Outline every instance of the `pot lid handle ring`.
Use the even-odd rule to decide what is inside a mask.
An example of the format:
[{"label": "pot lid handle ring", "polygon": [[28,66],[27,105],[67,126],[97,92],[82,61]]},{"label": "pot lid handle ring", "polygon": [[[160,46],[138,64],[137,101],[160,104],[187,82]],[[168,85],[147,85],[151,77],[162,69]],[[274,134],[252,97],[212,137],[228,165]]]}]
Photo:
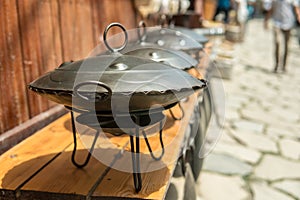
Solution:
[{"label": "pot lid handle ring", "polygon": [[[122,24],[115,22],[110,24],[106,27],[106,28],[103,35],[103,40],[106,46],[110,51],[114,53],[119,52],[125,48],[128,42],[128,34],[125,28]],[[125,37],[125,41],[124,41],[123,45],[117,48],[114,48],[109,45],[107,41],[107,35],[108,31],[113,27],[118,27],[122,29]]]},{"label": "pot lid handle ring", "polygon": [[[87,81],[79,83],[74,87],[74,95],[81,98],[82,99],[86,101],[93,102],[104,100],[105,100],[112,96],[112,91],[110,87],[106,84],[102,82],[98,81]],[[79,88],[87,85],[94,85],[102,87],[106,89],[108,93],[108,95],[106,95],[103,97],[101,96],[100,98],[95,95],[95,97],[93,98],[91,98],[80,93]],[[96,94],[96,91],[95,92]]]},{"label": "pot lid handle ring", "polygon": [[[140,42],[144,42],[147,36],[146,23],[144,21],[140,21],[138,27],[137,32]],[[142,33],[141,35],[141,28],[143,32]]]}]

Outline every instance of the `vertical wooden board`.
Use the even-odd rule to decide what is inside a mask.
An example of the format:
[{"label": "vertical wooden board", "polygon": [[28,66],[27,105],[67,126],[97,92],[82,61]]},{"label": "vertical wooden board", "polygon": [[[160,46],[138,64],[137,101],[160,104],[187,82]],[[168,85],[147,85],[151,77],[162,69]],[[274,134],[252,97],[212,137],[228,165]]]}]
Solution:
[{"label": "vertical wooden board", "polygon": [[101,26],[101,17],[100,13],[102,13],[103,5],[98,2],[100,1],[96,0],[91,0],[91,5],[92,23],[93,30],[94,44],[97,45],[102,37],[103,31],[104,31],[103,26],[102,24]]},{"label": "vertical wooden board", "polygon": [[51,24],[48,25],[51,26],[50,32],[52,37],[51,37],[53,41],[53,65],[51,66],[47,66],[52,70],[58,66],[63,61],[62,58],[62,52],[61,35],[60,28],[59,23],[60,25],[59,16],[59,11],[58,2],[54,0],[49,0],[48,2],[51,9]]},{"label": "vertical wooden board", "polygon": [[90,4],[91,4],[91,1],[81,0],[77,0],[76,9],[76,15],[78,19],[78,23],[77,25],[79,29],[78,34],[79,35],[77,35],[81,45],[80,46],[81,51],[80,54],[80,58],[86,57],[92,50],[95,46],[94,43],[92,23],[93,23],[92,18],[92,12]]},{"label": "vertical wooden board", "polygon": [[[103,0],[102,3],[103,7],[102,11],[103,15],[102,13],[103,18],[101,19],[102,21],[101,26],[102,26],[104,30],[106,26],[113,22],[118,22],[117,17],[119,10],[116,9],[116,0]],[[116,29],[112,29],[111,34],[113,34],[118,33],[115,31],[119,31]]]},{"label": "vertical wooden board", "polygon": [[92,15],[91,10],[90,1],[80,0],[77,1],[73,0],[67,1],[59,1],[61,23],[60,26],[62,34],[62,38],[63,56],[64,60],[76,60],[84,58],[91,51],[94,46],[94,41],[92,29]]},{"label": "vertical wooden board", "polygon": [[15,190],[25,181],[50,160],[58,153],[59,153],[72,143],[72,134],[70,130],[70,119],[69,115],[65,115],[30,137],[11,149],[0,156],[0,163],[5,163],[5,165],[1,165],[0,170],[0,190],[4,189],[9,190]]},{"label": "vertical wooden board", "polygon": [[[91,0],[92,13],[93,31],[94,33],[95,43],[98,44],[102,41],[103,41],[103,35],[105,28],[112,22],[116,22],[113,20],[117,11],[114,8],[115,1],[113,0],[109,1],[105,0],[100,1],[96,0]],[[101,50],[106,50],[106,48],[105,48],[101,46]],[[112,34],[111,30],[108,35]]]},{"label": "vertical wooden board", "polygon": [[[22,48],[23,63],[24,67],[25,77],[25,84],[27,85],[32,81],[37,78],[44,72],[42,64],[41,55],[40,49],[41,49],[39,34],[38,19],[38,12],[37,8],[38,0],[33,0],[29,1],[17,1],[20,27],[20,31]],[[31,118],[44,111],[48,109],[47,101],[42,97],[31,92],[27,89],[28,97],[28,102],[29,106],[30,118]]]},{"label": "vertical wooden board", "polygon": [[1,107],[3,131],[4,132],[9,129],[10,125],[10,119],[13,114],[11,109],[12,107],[12,103],[8,102],[12,99],[12,90],[7,88],[9,84],[7,84],[11,81],[10,72],[11,68],[7,66],[9,65],[8,58],[9,54],[7,44],[6,37],[7,31],[5,19],[6,19],[7,2],[3,1],[1,1],[0,11],[1,29],[0,28],[1,34],[1,55],[2,59],[0,69],[1,67],[1,77],[0,75],[1,81],[0,87],[1,89],[1,96],[5,94],[5,98],[1,98]]},{"label": "vertical wooden board", "polygon": [[2,25],[4,36],[3,40],[4,44],[2,51],[4,51],[4,57],[3,57],[5,61],[2,66],[4,77],[1,83],[1,93],[5,94],[4,99],[5,103],[2,102],[2,111],[6,117],[6,122],[4,131],[5,131],[27,120],[29,117],[26,94],[26,87],[24,77],[22,62],[20,41],[19,32],[19,28],[16,5],[14,1],[4,0],[6,1],[1,1],[1,21],[4,25],[3,27]]},{"label": "vertical wooden board", "polygon": [[[52,0],[39,0],[37,8],[38,12],[38,22],[40,35],[41,51],[41,55],[43,66],[43,70],[42,74],[48,71],[51,71],[62,63],[61,37],[59,27],[59,23],[58,4],[56,0],[50,1]],[[57,104],[49,101],[49,108]]]},{"label": "vertical wooden board", "polygon": [[79,46],[77,45],[76,34],[76,27],[75,25],[77,20],[77,16],[75,14],[75,0],[69,0],[65,1],[59,1],[60,24],[62,43],[62,47],[63,53],[62,51],[64,61],[67,61],[73,59],[79,54]]},{"label": "vertical wooden board", "polygon": [[[125,0],[121,1],[117,0],[112,0],[94,1],[96,0],[92,1],[93,9],[92,7],[93,15],[93,22],[98,25],[97,26],[93,28],[95,32],[95,37],[97,41],[102,41],[103,39],[103,34],[105,29],[110,23],[114,22],[118,22],[125,26],[126,30],[136,26],[132,24],[133,19],[132,18],[130,14],[125,14],[132,12],[127,10],[130,8],[131,10],[131,2]],[[117,36],[119,39],[113,41],[107,42],[113,47],[118,47],[122,45],[124,37],[123,34],[119,34],[121,35]],[[108,41],[111,36],[122,32],[121,28],[116,27],[112,27],[109,31],[107,35]]]},{"label": "vertical wooden board", "polygon": [[121,23],[128,29],[131,29],[136,28],[135,13],[134,9],[133,8],[133,1],[129,0],[115,0],[116,10],[118,11],[117,13],[117,17],[116,19]]},{"label": "vertical wooden board", "polygon": [[[0,23],[0,48],[2,49],[0,52],[0,82],[3,83],[5,81],[6,75],[4,70],[5,62],[6,62],[5,57],[5,53],[4,49],[6,48],[4,37],[5,33],[4,32],[4,24],[5,23]],[[5,103],[4,98],[0,98],[0,134],[4,132],[5,128],[5,124],[7,124],[7,119],[6,119],[4,103]],[[4,19],[3,18],[4,8],[2,0],[0,3],[0,21],[3,22]],[[5,92],[5,90],[2,83],[0,85],[0,95],[2,96]]]},{"label": "vertical wooden board", "polygon": [[[100,1],[96,0],[92,0],[92,12],[94,37],[96,38],[96,42],[102,41],[103,33],[105,29],[106,26],[113,22],[119,22],[123,24],[127,29],[135,28],[134,17],[131,16],[135,16],[134,15],[132,11],[132,1],[122,0],[104,0]],[[116,28],[117,29],[113,29],[109,32],[108,36],[115,34],[121,31],[120,29]]]}]

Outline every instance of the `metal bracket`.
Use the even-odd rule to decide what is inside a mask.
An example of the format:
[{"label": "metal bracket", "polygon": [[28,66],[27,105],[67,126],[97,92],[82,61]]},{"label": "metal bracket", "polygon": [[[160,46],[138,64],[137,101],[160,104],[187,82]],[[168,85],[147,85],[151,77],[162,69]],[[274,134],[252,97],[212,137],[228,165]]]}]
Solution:
[{"label": "metal bracket", "polygon": [[98,137],[100,132],[97,130],[95,137],[89,152],[84,162],[81,164],[78,163],[75,158],[76,157],[77,145],[76,128],[75,126],[74,115],[72,111],[69,113],[71,113],[72,127],[73,136],[74,142],[74,146],[71,159],[73,164],[77,167],[80,168],[81,168],[85,167],[88,163],[89,161]]},{"label": "metal bracket", "polygon": [[181,117],[176,117],[173,112],[171,108],[170,107],[169,111],[171,115],[174,120],[180,120],[184,117],[185,113],[179,101],[178,105],[180,109],[182,114],[181,113]]}]

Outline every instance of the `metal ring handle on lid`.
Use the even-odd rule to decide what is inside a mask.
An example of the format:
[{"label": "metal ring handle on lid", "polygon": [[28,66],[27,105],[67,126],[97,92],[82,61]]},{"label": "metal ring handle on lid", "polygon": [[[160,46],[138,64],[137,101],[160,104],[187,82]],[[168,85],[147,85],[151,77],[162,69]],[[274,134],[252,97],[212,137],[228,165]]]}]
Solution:
[{"label": "metal ring handle on lid", "polygon": [[96,101],[96,98],[92,99],[88,98],[88,97],[81,94],[80,95],[79,88],[86,85],[95,85],[100,86],[104,88],[108,91],[108,95],[106,96],[102,99],[100,100],[105,100],[110,97],[112,96],[112,91],[110,87],[104,83],[99,81],[85,81],[87,82],[82,82],[78,84],[74,87],[74,95],[79,97],[83,99],[84,100],[91,102]]},{"label": "metal ring handle on lid", "polygon": [[[107,26],[104,32],[103,37],[104,42],[106,46],[110,51],[116,53],[114,52],[118,52],[124,49],[126,46],[128,42],[128,34],[125,28],[122,24],[115,22]],[[108,31],[113,27],[118,27],[122,29],[124,33],[125,37],[125,39],[124,43],[121,47],[117,48],[114,48],[109,45],[107,41],[107,35]]]},{"label": "metal ring handle on lid", "polygon": [[[146,25],[146,23],[144,21],[140,21],[138,26],[138,30],[137,31],[140,42],[146,41],[145,40],[147,36]],[[143,34],[141,34],[141,29],[143,29]]]},{"label": "metal ring handle on lid", "polygon": [[169,25],[168,19],[169,20],[167,15],[163,14],[163,16],[162,14],[159,20],[159,24],[163,29],[164,26],[168,27]]}]

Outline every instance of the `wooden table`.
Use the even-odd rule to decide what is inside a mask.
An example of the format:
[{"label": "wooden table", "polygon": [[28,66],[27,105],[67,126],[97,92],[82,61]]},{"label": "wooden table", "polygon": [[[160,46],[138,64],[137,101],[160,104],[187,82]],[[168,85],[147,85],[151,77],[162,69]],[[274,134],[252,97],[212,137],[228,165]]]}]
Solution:
[{"label": "wooden table", "polygon": [[[91,159],[87,166],[82,169],[76,168],[71,161],[71,156],[73,148],[73,140],[71,126],[70,115],[66,115],[53,122],[44,128],[0,156],[0,200],[13,199],[45,199],[49,200],[54,199],[104,199],[125,198],[134,199],[138,198],[145,199],[164,199],[176,164],[176,161],[182,150],[185,138],[185,132],[197,101],[196,95],[191,95],[187,101],[181,103],[185,113],[184,119],[175,121],[171,118],[169,112],[166,112],[167,119],[163,134],[163,140],[166,147],[164,157],[161,161],[147,160],[150,168],[152,162],[164,162],[164,160],[174,160],[158,170],[142,173],[142,178],[143,184],[140,193],[135,193],[132,174],[114,169],[114,163],[110,166],[104,165],[93,157]],[[109,134],[105,134],[112,144],[118,144],[119,148],[115,148],[115,153],[121,155],[117,158],[122,160],[122,152],[130,150],[129,139],[127,135],[116,137]],[[79,141],[76,160],[84,160],[87,152],[87,151]],[[149,141],[154,151],[160,149],[158,136],[149,137]],[[141,151],[145,154],[150,154],[144,142],[140,138]],[[180,114],[180,110],[177,106],[172,108],[176,116]],[[127,163],[131,166],[131,159]]]}]

